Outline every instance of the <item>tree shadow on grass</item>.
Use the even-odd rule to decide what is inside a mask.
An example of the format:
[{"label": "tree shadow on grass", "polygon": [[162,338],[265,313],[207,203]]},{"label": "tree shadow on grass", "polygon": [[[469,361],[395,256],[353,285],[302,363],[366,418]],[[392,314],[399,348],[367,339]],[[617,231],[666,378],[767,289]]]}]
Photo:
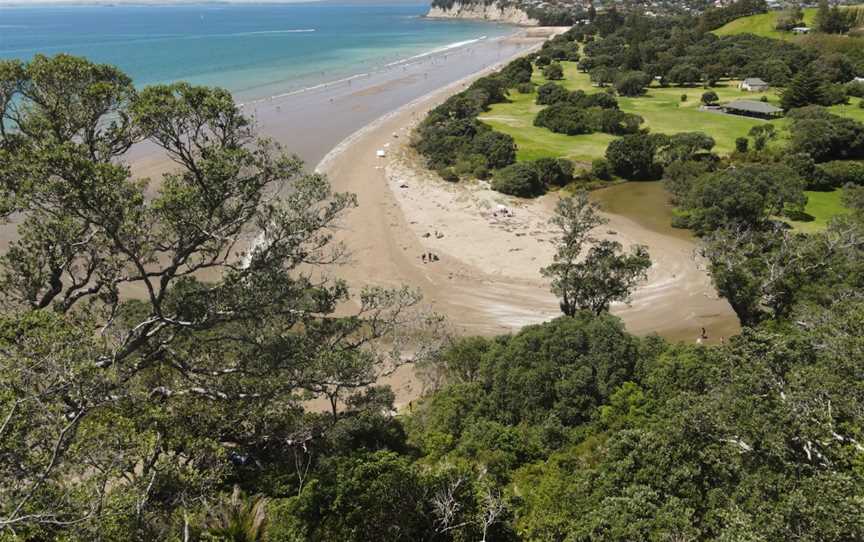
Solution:
[{"label": "tree shadow on grass", "polygon": [[788,209],[784,211],[785,216],[791,220],[799,222],[811,222],[815,220],[815,217],[801,210]]}]

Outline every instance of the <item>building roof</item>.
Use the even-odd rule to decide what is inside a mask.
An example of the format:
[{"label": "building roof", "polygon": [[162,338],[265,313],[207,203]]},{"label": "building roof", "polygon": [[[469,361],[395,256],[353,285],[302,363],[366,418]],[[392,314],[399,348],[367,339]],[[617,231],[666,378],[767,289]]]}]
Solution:
[{"label": "building roof", "polygon": [[775,114],[780,112],[783,110],[767,103],[753,100],[736,100],[725,104],[722,107],[726,109],[764,114]]},{"label": "building roof", "polygon": [[753,77],[755,78],[747,78],[742,82],[750,86],[768,86],[768,83],[761,79],[762,78],[757,78]]}]

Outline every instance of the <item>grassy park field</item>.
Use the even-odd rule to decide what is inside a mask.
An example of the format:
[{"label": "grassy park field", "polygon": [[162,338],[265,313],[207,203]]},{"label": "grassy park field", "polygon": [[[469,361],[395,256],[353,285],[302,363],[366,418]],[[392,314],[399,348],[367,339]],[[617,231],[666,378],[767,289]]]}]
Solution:
[{"label": "grassy park field", "polygon": [[[644,126],[656,133],[673,134],[683,132],[701,131],[712,136],[716,142],[715,152],[726,155],[733,150],[736,138],[746,136],[751,127],[766,121],[745,117],[700,111],[702,87],[663,87],[652,86],[644,96],[634,98],[618,97],[619,106],[624,111],[642,116],[645,120]],[[533,126],[534,118],[544,106],[536,104],[536,93],[524,94],[512,91],[508,103],[495,104],[478,118],[495,129],[511,135],[518,146],[517,156],[519,160],[534,160],[545,157],[562,157],[587,165],[594,159],[603,157],[607,146],[617,136],[601,133],[572,136],[555,133],[545,128]],[[849,211],[841,204],[841,190],[831,192],[807,192],[808,202],[805,212],[813,219],[789,222],[799,231],[810,232],[823,229],[831,217]],[[734,81],[712,88],[718,95],[721,103],[737,99],[759,100],[764,94],[770,104],[780,105],[776,88],[764,93],[752,93],[739,90]],[[571,90],[582,90],[589,93],[602,91],[591,83],[588,75],[579,71],[574,62],[563,62],[565,80],[555,82]],[[864,110],[859,105],[860,99],[852,98],[849,104],[830,107],[831,112],[864,122]],[[538,85],[548,82],[537,70],[532,81]],[[784,119],[772,121],[779,129],[789,122]],[[686,102],[680,99],[684,93],[687,97]]]},{"label": "grassy park field", "polygon": [[[634,98],[618,97],[619,105],[623,111],[640,115],[645,119],[644,126],[656,133],[672,134],[682,132],[701,131],[712,136],[717,141],[716,152],[723,154],[732,152],[736,138],[746,136],[751,127],[764,122],[757,119],[700,111],[700,97],[705,90],[701,86],[688,88],[670,87],[664,88],[651,86],[645,96]],[[554,133],[547,129],[533,126],[534,117],[544,107],[535,104],[536,93],[524,94],[512,92],[509,103],[496,104],[479,118],[497,130],[511,135],[517,143],[519,159],[530,160],[542,157],[564,157],[582,163],[604,156],[606,147],[616,137],[604,133],[570,136]],[[602,91],[591,83],[588,75],[579,71],[574,62],[563,62],[565,80],[557,82],[571,90],[582,90],[589,93]],[[763,94],[739,91],[732,82],[712,89],[718,94],[721,102],[744,98],[759,99]],[[779,99],[773,90],[764,94],[775,105]],[[548,82],[536,71],[533,79],[538,85]],[[683,94],[688,95],[685,102],[680,101]]]},{"label": "grassy park field", "polygon": [[[781,13],[780,11],[771,11],[769,12],[736,19],[712,32],[719,36],[723,36],[748,33],[764,37],[775,39],[789,40],[797,35],[791,32],[779,31],[775,29],[777,18]],[[816,15],[816,8],[807,8],[803,10],[804,14],[804,22],[806,26],[812,26]]]},{"label": "grassy park field", "polygon": [[818,231],[824,229],[832,217],[843,214],[847,214],[851,211],[843,205],[841,200],[843,191],[838,189],[833,191],[827,192],[805,191],[808,201],[805,210],[805,214],[809,216],[807,220],[788,220],[795,230],[807,233]]}]

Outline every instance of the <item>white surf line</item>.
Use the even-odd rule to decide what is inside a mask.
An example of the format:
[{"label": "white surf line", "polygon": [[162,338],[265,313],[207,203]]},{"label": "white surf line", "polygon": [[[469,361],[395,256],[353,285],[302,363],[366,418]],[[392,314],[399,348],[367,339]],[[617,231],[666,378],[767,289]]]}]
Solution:
[{"label": "white surf line", "polygon": [[[262,98],[239,104],[242,107],[248,105],[252,105],[285,98],[304,93],[320,90],[347,83],[354,80],[369,77],[374,74],[386,72],[390,68],[403,65],[409,66],[417,63],[426,58],[471,45],[486,40],[488,36],[481,36],[481,37],[453,43],[433,49],[405,59],[401,59],[384,65],[380,68],[371,72],[352,75],[341,79],[326,82],[288,92]],[[504,36],[498,39],[505,39],[511,36]]]},{"label": "white surf line", "polygon": [[[449,94],[468,82],[484,76],[489,73],[502,68],[508,63],[515,59],[526,55],[537,50],[542,46],[542,42],[525,49],[504,60],[471,74],[445,86],[436,89],[384,115],[364,126],[345,138],[321,159],[314,169],[315,173],[321,174],[330,164],[334,160],[361,137],[378,128],[383,124],[409,109],[421,104],[425,101],[434,99],[440,94]],[[255,252],[266,240],[264,232],[260,232],[252,243],[249,251],[243,258],[242,267],[246,268],[251,262],[251,258]]]}]

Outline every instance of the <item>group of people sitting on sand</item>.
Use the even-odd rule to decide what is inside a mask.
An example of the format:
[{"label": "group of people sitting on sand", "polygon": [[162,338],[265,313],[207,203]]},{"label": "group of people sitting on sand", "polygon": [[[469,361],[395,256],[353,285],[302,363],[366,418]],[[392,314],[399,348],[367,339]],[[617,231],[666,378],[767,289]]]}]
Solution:
[{"label": "group of people sitting on sand", "polygon": [[438,255],[431,252],[427,252],[429,253],[424,253],[421,255],[421,259],[424,264],[428,262],[430,263],[438,261],[439,259]]},{"label": "group of people sitting on sand", "polygon": [[495,217],[499,217],[510,218],[514,217],[513,211],[503,205],[499,205],[497,209],[491,214]]}]

